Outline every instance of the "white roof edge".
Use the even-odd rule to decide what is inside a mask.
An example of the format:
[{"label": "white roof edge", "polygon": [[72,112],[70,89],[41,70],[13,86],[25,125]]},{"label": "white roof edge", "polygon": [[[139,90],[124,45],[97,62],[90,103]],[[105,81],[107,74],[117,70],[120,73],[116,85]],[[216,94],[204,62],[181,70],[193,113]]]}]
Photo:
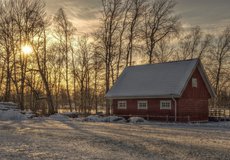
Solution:
[{"label": "white roof edge", "polygon": [[132,66],[127,66],[123,71],[119,76],[116,81],[113,85],[108,91],[105,95],[105,98],[107,98],[107,95],[110,91],[111,90],[116,87],[118,82],[123,76],[121,75],[124,75],[126,73],[127,69],[129,67],[130,67]]},{"label": "white roof edge", "polygon": [[166,95],[152,96],[106,96],[106,99],[138,99],[145,98],[143,99],[154,98],[173,98],[171,97],[176,98],[180,98],[180,95],[169,94],[171,95]]},{"label": "white roof edge", "polygon": [[203,79],[208,90],[212,98],[215,98],[216,96],[216,94],[214,90],[213,89],[212,85],[211,85],[207,75],[201,62],[199,60],[198,70],[204,74],[201,74],[202,79]]}]

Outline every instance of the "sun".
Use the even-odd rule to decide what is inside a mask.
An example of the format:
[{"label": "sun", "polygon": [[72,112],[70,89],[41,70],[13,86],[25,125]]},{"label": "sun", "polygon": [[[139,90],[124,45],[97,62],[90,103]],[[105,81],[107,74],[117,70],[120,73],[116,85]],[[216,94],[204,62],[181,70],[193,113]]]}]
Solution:
[{"label": "sun", "polygon": [[32,46],[28,45],[24,45],[23,47],[22,45],[22,52],[25,54],[31,54],[33,51]]}]

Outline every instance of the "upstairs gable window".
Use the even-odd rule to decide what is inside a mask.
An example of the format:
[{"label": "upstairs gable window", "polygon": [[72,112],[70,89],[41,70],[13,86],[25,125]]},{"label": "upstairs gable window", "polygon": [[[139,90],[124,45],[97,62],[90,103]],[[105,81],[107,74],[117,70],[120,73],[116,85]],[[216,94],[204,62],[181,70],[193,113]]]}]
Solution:
[{"label": "upstairs gable window", "polygon": [[197,87],[197,78],[192,78],[192,87],[198,88]]}]

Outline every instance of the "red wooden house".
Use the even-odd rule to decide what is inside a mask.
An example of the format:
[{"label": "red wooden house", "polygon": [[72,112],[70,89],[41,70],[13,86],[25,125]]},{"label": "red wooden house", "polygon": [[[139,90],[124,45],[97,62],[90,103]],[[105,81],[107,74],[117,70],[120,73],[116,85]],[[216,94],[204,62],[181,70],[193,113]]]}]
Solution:
[{"label": "red wooden house", "polygon": [[112,100],[111,106],[112,114],[123,116],[140,116],[158,120],[192,121],[208,121],[208,99],[215,97],[215,93],[212,88],[206,75],[203,67],[199,59],[190,59],[192,60],[178,61],[155,64],[143,65],[127,67],[120,76],[112,88],[106,93],[106,98]]}]

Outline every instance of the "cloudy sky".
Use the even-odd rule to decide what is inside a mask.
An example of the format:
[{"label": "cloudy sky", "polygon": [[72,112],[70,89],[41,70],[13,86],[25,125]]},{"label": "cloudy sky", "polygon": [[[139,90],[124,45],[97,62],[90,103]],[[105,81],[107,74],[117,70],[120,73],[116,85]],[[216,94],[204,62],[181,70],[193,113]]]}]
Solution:
[{"label": "cloudy sky", "polygon": [[[174,11],[181,16],[181,21],[184,27],[189,27],[199,25],[205,30],[216,32],[219,29],[223,29],[225,26],[230,25],[230,0],[177,0],[177,5]],[[101,4],[101,0],[45,0],[47,7],[48,14],[51,15],[55,14],[60,7],[64,8],[69,18],[72,22],[76,24],[79,32],[85,32],[85,33],[89,32],[97,26],[98,22],[98,15],[100,10]]]}]

